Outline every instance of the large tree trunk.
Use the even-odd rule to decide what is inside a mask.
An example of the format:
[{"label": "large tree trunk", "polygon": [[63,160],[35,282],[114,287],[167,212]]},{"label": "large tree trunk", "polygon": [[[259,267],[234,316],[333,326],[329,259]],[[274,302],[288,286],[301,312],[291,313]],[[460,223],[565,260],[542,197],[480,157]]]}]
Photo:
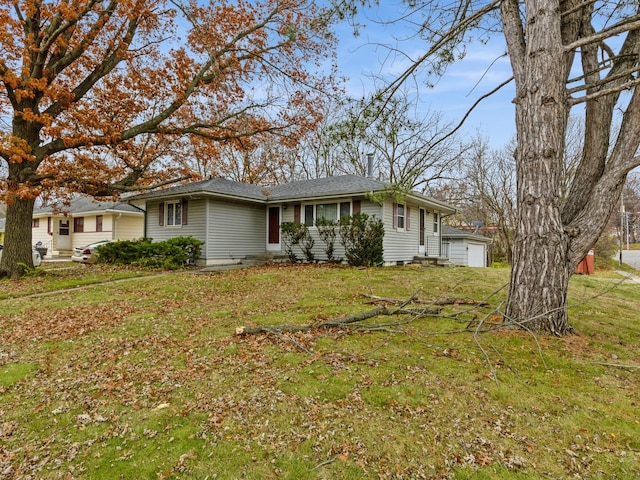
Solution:
[{"label": "large tree trunk", "polygon": [[561,335],[571,332],[571,328],[568,322],[567,307],[567,297],[569,280],[573,269],[567,254],[567,242],[563,235],[552,231],[552,225],[540,226],[548,232],[543,236],[534,235],[528,238],[519,233],[514,249],[515,255],[512,269],[506,314],[509,319],[518,322],[520,327],[537,333],[549,333]]},{"label": "large tree trunk", "polygon": [[7,212],[5,232],[5,242],[0,263],[0,276],[8,276],[11,278],[19,278],[24,272],[24,265],[33,269],[32,244],[32,236],[31,223],[35,201],[34,199],[25,199],[15,198],[12,204],[7,205]]},{"label": "large tree trunk", "polygon": [[506,2],[503,6],[503,18],[517,18],[514,22],[505,24],[505,35],[507,39],[516,83],[516,120],[518,147],[515,154],[518,196],[518,211],[509,294],[505,313],[508,318],[533,331],[561,335],[570,332],[566,304],[571,269],[569,251],[570,239],[564,228],[561,216],[561,191],[564,156],[564,142],[568,117],[567,100],[565,87],[567,58],[563,49],[561,26],[558,20],[557,3],[552,0],[535,0],[528,3],[526,30],[524,37],[520,33],[507,30],[519,24],[517,2]]}]

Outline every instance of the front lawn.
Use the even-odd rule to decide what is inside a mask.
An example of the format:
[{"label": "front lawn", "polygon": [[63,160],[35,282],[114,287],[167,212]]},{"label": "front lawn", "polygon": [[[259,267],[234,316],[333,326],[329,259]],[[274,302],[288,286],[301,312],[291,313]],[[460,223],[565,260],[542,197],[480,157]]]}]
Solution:
[{"label": "front lawn", "polygon": [[[99,267],[36,274],[17,283],[0,282],[0,479],[189,479],[530,478],[640,478],[640,333],[639,284],[619,283],[620,276],[607,272],[572,278],[570,315],[577,334],[564,338],[534,338],[524,332],[498,329],[501,319],[496,312],[507,292],[508,269],[429,268],[399,267],[379,269],[279,265],[203,275],[188,272],[154,273]],[[321,322],[374,309],[373,296],[406,300],[414,294],[422,301],[465,300],[444,306],[440,317],[381,316],[336,329],[316,329],[295,333],[236,335],[236,327],[283,324],[296,325]],[[471,301],[489,300],[488,306],[473,305]]]}]

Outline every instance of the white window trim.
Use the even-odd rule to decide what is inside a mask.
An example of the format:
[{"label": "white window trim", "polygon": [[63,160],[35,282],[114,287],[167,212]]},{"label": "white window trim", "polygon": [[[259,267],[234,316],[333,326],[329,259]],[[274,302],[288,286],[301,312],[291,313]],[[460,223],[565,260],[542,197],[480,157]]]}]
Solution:
[{"label": "white window trim", "polygon": [[[170,228],[182,228],[182,221],[183,217],[182,206],[182,200],[177,200],[175,201],[169,201],[165,202],[164,210],[165,209],[164,215],[165,217],[165,227]],[[180,209],[180,223],[178,224],[175,223],[175,217],[176,205],[179,205]],[[169,205],[173,205],[173,213],[174,211],[173,219],[174,223],[169,224]]]},{"label": "white window trim", "polygon": [[[396,230],[399,232],[405,232],[406,230],[406,217],[407,205],[404,203],[396,203],[396,220],[395,218]],[[400,221],[399,223],[400,218],[402,218],[403,222],[402,226],[399,225]],[[403,213],[404,214],[400,215],[400,207],[402,207]]]},{"label": "white window trim", "polygon": [[345,200],[325,201],[313,202],[305,203],[301,205],[301,217],[300,222],[306,225],[306,206],[313,206],[313,225],[307,225],[307,228],[317,228],[316,223],[318,218],[317,211],[317,205],[323,205],[336,204],[336,213],[337,219],[334,221],[339,222],[340,220],[340,205],[343,203],[349,203],[349,215],[353,215],[353,199],[343,199]]}]

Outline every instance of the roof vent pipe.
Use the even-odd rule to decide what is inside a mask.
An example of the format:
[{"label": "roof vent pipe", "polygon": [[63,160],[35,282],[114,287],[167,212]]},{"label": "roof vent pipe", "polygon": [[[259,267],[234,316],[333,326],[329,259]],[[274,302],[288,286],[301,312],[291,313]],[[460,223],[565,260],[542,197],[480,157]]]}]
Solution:
[{"label": "roof vent pipe", "polygon": [[372,153],[368,153],[367,156],[367,177],[372,178],[373,178],[373,160],[374,154]]}]

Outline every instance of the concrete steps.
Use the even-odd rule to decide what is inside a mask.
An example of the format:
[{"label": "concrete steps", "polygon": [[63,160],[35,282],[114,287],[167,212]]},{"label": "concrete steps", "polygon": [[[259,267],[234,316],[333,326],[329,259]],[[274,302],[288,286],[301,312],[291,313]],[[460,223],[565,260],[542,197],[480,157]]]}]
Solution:
[{"label": "concrete steps", "polygon": [[454,265],[450,262],[448,257],[438,256],[414,256],[412,263],[422,265],[445,266],[451,266]]}]

